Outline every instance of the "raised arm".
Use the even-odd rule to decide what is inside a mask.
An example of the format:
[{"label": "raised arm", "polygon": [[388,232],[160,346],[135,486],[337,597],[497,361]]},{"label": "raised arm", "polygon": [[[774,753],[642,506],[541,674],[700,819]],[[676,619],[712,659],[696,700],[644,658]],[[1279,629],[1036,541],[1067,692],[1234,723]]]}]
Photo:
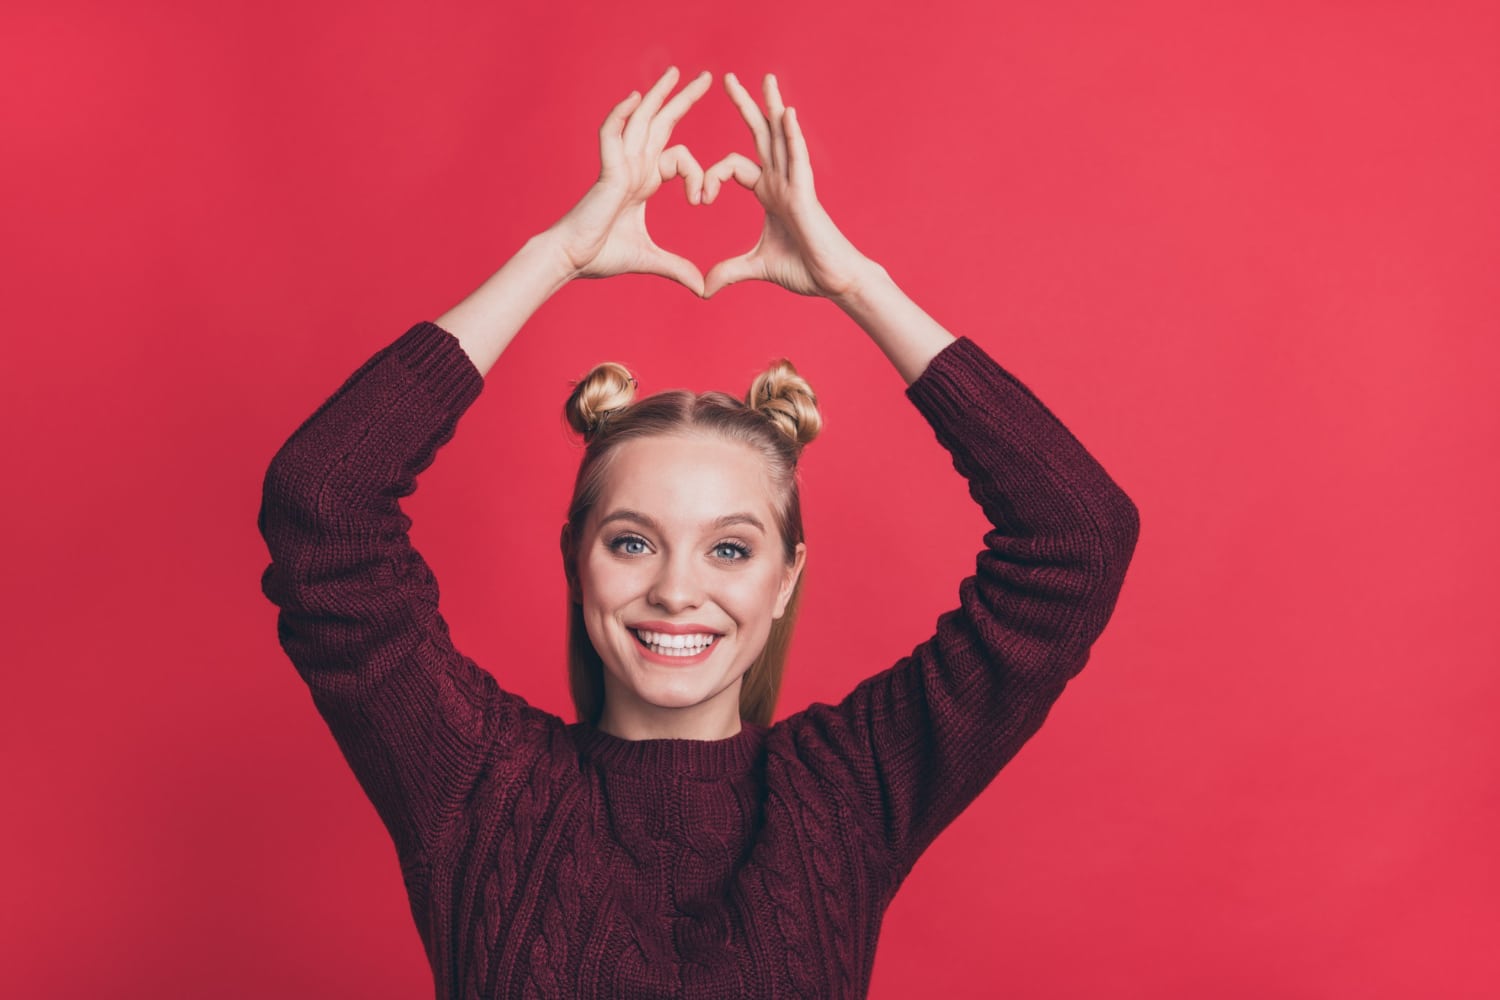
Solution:
[{"label": "raised arm", "polygon": [[482,391],[484,376],[535,309],[571,279],[637,271],[669,274],[701,292],[697,270],[651,245],[643,223],[643,201],[676,171],[689,176],[690,199],[701,189],[701,172],[684,151],[662,151],[672,125],[709,83],[703,77],[662,107],[676,73],[670,70],[643,99],[637,93],[616,107],[601,129],[602,177],[566,216],[530,241],[475,292],[434,322],[417,323],[362,364],[280,447],[266,471],[258,523],[272,559],[262,576],[262,591],[280,608],[277,636],[392,836],[413,890],[418,892],[431,853],[483,769],[531,727],[550,724],[552,717],[532,707],[455,649],[439,607],[438,581],[409,538],[410,520],[399,506]]},{"label": "raised arm", "polygon": [[706,201],[731,177],[755,192],[767,211],[762,238],[751,251],[716,265],[705,278],[709,295],[739,279],[769,280],[802,294],[827,296],[870,336],[908,383],[907,396],[928,420],[992,525],[976,561],[978,571],[959,585],[959,607],[940,616],[934,634],[893,666],[865,680],[837,705],[815,704],[786,720],[809,764],[858,813],[898,885],[927,845],[980,793],[1042,723],[1067,681],[1078,673],[1112,613],[1139,531],[1137,508],[1063,424],[1020,382],[967,337],[956,338],[905,295],[884,268],[865,257],[840,233],[817,200],[805,142],[795,112],[784,107],[775,78],[765,77],[765,113],[731,75],[725,85],[751,127],[761,164],[734,153],[705,172]]},{"label": "raised arm", "polygon": [[851,790],[899,884],[931,841],[975,799],[1042,724],[1067,682],[1080,671],[1112,614],[1139,534],[1139,516],[1134,504],[1064,425],[1022,384],[968,337],[960,337],[938,353],[905,393],[928,421],[991,524],[976,559],[976,572],[958,585],[958,607],[939,616],[933,635],[888,669],[865,680],[836,706],[813,705],[796,721],[811,742],[823,746],[834,780]]},{"label": "raised arm", "polygon": [[417,477],[453,435],[457,420],[482,392],[482,378],[448,332],[420,322],[368,359],[280,447],[265,473],[258,525],[272,558],[260,581],[264,594],[279,607],[278,636],[349,764],[393,838],[411,888],[419,888],[433,849],[499,738],[514,736],[527,706],[523,700],[500,689],[494,678],[455,649],[439,610],[438,582],[407,534],[411,524],[398,501],[414,491]]}]

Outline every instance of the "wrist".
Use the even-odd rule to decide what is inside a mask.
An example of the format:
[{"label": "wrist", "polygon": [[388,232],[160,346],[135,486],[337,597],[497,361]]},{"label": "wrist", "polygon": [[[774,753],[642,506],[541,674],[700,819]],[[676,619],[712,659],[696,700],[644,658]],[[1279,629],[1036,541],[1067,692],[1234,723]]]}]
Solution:
[{"label": "wrist", "polygon": [[838,293],[827,296],[841,309],[852,316],[858,312],[868,308],[872,297],[880,288],[888,286],[892,280],[887,270],[880,264],[868,258],[862,258],[844,286]]},{"label": "wrist", "polygon": [[542,266],[551,278],[554,287],[559,287],[580,276],[580,268],[571,249],[576,243],[570,242],[567,232],[555,225],[532,236],[526,243],[527,252],[543,262]]},{"label": "wrist", "polygon": [[592,276],[586,271],[606,242],[625,201],[624,194],[601,180],[595,182],[568,212],[536,237],[548,246],[550,252],[557,256],[566,270],[567,279]]}]

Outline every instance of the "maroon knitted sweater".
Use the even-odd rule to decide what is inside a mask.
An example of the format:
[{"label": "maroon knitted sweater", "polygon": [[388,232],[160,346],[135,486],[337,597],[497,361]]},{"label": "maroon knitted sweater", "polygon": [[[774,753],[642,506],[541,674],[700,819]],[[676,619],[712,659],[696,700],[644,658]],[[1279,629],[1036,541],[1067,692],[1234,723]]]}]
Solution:
[{"label": "maroon knitted sweater", "polygon": [[1137,508],[1059,420],[1023,385],[965,336],[946,346],[906,390],[990,521],[973,574],[958,583],[958,604],[909,655],[861,682],[838,705],[816,703],[768,727],[746,723],[727,740],[622,739],[537,709],[455,648],[439,608],[438,582],[407,536],[411,523],[399,505],[481,392],[484,380],[450,332],[421,321],[367,360],[282,445],[267,470],[258,524],[273,560],[262,577],[262,591],[279,607],[278,638],[391,836],[439,999],[528,997],[644,998],[865,997],[884,911],[922,851],[975,799],[1041,724],[1111,617],[1138,534]]}]

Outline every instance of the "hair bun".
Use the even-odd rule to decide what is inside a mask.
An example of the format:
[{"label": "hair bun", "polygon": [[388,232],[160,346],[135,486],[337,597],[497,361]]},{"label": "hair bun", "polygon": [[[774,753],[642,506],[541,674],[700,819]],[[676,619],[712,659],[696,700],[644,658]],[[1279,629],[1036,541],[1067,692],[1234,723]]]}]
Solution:
[{"label": "hair bun", "polygon": [[744,401],[748,407],[764,415],[793,442],[800,448],[815,439],[822,428],[822,420],[815,395],[809,383],[799,374],[790,360],[781,357],[754,379]]},{"label": "hair bun", "polygon": [[634,400],[638,381],[623,364],[607,361],[597,365],[576,382],[564,406],[565,416],[570,426],[587,440],[592,439],[611,413],[627,406]]}]

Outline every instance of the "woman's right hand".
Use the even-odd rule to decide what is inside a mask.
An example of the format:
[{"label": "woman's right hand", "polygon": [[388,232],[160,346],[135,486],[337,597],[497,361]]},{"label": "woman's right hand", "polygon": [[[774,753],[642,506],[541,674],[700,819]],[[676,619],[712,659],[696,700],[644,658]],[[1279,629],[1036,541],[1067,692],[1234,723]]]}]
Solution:
[{"label": "woman's right hand", "polygon": [[664,148],[677,122],[709,88],[713,75],[706,70],[664,105],[663,101],[678,79],[678,69],[672,65],[643,97],[635,91],[612,110],[600,129],[601,172],[598,180],[572,209],[549,229],[573,270],[571,277],[598,278],[624,273],[658,274],[677,281],[702,297],[705,278],[692,262],[655,245],[645,224],[645,203],[667,179],[683,176],[689,204],[700,204],[704,172],[685,145]]}]

